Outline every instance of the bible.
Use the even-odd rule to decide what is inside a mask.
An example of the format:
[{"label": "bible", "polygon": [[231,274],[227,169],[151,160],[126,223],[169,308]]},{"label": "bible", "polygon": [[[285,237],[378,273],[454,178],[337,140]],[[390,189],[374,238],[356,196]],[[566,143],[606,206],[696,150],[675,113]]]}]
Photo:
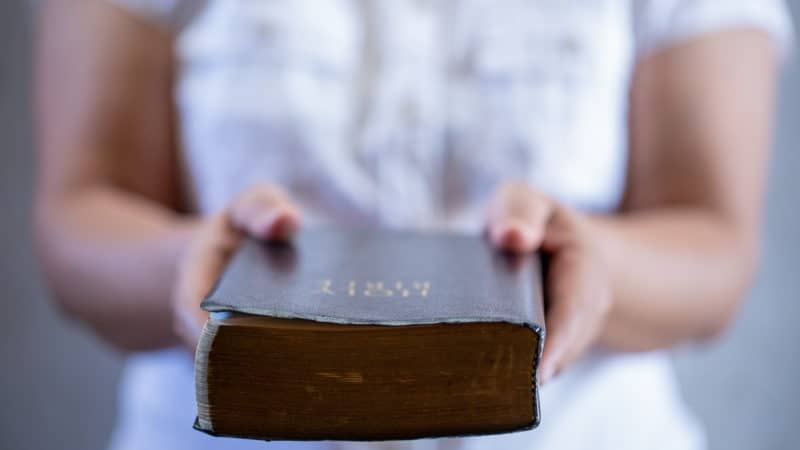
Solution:
[{"label": "bible", "polygon": [[195,363],[197,417],[194,427],[209,434],[268,440],[384,440],[488,434],[526,430],[538,425],[540,417],[536,372],[545,337],[540,265],[537,255],[512,255],[494,250],[486,240],[476,236],[441,233],[305,229],[291,243],[265,243],[246,238],[201,306],[210,313],[197,348]]}]

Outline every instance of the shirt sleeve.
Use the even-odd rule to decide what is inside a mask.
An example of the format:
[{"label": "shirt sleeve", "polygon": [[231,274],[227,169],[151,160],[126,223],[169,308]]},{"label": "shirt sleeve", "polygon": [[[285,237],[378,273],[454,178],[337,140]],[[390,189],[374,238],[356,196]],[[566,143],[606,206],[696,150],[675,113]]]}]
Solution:
[{"label": "shirt sleeve", "polygon": [[703,34],[731,28],[751,28],[761,30],[771,37],[782,59],[786,58],[790,52],[793,41],[793,31],[790,16],[783,0],[633,0],[633,30],[635,38],[637,55],[642,56]]}]

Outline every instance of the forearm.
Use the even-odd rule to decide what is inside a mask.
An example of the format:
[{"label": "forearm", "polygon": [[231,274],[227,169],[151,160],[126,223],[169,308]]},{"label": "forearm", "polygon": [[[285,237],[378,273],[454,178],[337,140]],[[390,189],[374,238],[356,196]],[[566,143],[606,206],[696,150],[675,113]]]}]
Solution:
[{"label": "forearm", "polygon": [[613,348],[631,351],[638,351],[662,348],[684,341],[710,338],[724,330],[736,311],[740,298],[749,284],[755,265],[756,256],[755,233],[739,229],[708,209],[676,208],[656,209],[619,215],[590,217],[585,221],[586,235],[603,257],[609,271],[613,300],[607,324],[601,336],[601,342]]},{"label": "forearm", "polygon": [[104,185],[95,185],[66,193],[42,197],[37,201],[36,218],[37,250],[46,276],[56,298],[65,310],[92,326],[96,332],[116,346],[129,350],[143,350],[163,347],[175,343],[169,300],[179,258],[197,226],[194,220],[183,218],[167,209],[136,195]]}]

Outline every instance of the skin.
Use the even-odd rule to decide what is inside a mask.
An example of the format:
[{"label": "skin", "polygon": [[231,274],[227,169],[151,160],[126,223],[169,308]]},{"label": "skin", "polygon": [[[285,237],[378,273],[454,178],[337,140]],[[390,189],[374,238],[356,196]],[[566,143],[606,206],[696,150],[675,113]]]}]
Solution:
[{"label": "skin", "polygon": [[[637,64],[630,92],[630,153],[625,201],[618,213],[591,216],[554,201],[527,184],[512,180],[499,186],[486,208],[486,236],[496,247],[518,252],[546,251],[553,255],[548,280],[547,338],[541,369],[541,381],[547,381],[595,344],[623,351],[645,351],[718,336],[730,323],[753,274],[757,257],[759,221],[770,136],[777,60],[767,36],[753,30],[735,29],[708,35],[650,55]],[[50,1],[40,8],[36,49],[36,103],[39,175],[36,190],[35,223],[39,258],[59,305],[117,347],[128,350],[154,349],[182,343],[193,350],[205,316],[198,305],[244,234],[264,239],[288,239],[301,225],[301,212],[279,186],[258,185],[234,198],[228,208],[208,218],[186,213],[176,162],[172,97],[172,38],[166,32],[98,1]]]}]

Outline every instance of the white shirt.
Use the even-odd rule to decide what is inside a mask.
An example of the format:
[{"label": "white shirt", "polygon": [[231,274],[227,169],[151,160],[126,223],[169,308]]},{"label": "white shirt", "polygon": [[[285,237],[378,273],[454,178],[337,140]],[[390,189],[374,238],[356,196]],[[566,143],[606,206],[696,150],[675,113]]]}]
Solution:
[{"label": "white shirt", "polygon": [[[441,228],[477,232],[482,225],[480,211],[496,184],[508,179],[523,179],[559,200],[584,210],[613,212],[621,198],[625,175],[627,95],[631,70],[638,58],[699,34],[732,27],[756,27],[770,33],[784,50],[791,34],[784,6],[779,0],[382,0],[171,0],[110,0],[174,30],[179,70],[176,85],[184,162],[197,210],[207,214],[223,208],[235,194],[256,182],[275,182],[286,188],[302,209],[309,225],[332,223],[422,229]],[[681,402],[667,357],[663,353],[617,354],[595,349],[542,389],[542,425],[534,431],[487,437],[376,443],[294,442],[300,448],[350,448],[659,449],[703,449],[703,433]],[[119,420],[111,448],[119,450],[150,448],[263,448],[264,443],[208,437],[190,428],[195,414],[191,358],[179,349],[132,356],[123,379]]]}]

